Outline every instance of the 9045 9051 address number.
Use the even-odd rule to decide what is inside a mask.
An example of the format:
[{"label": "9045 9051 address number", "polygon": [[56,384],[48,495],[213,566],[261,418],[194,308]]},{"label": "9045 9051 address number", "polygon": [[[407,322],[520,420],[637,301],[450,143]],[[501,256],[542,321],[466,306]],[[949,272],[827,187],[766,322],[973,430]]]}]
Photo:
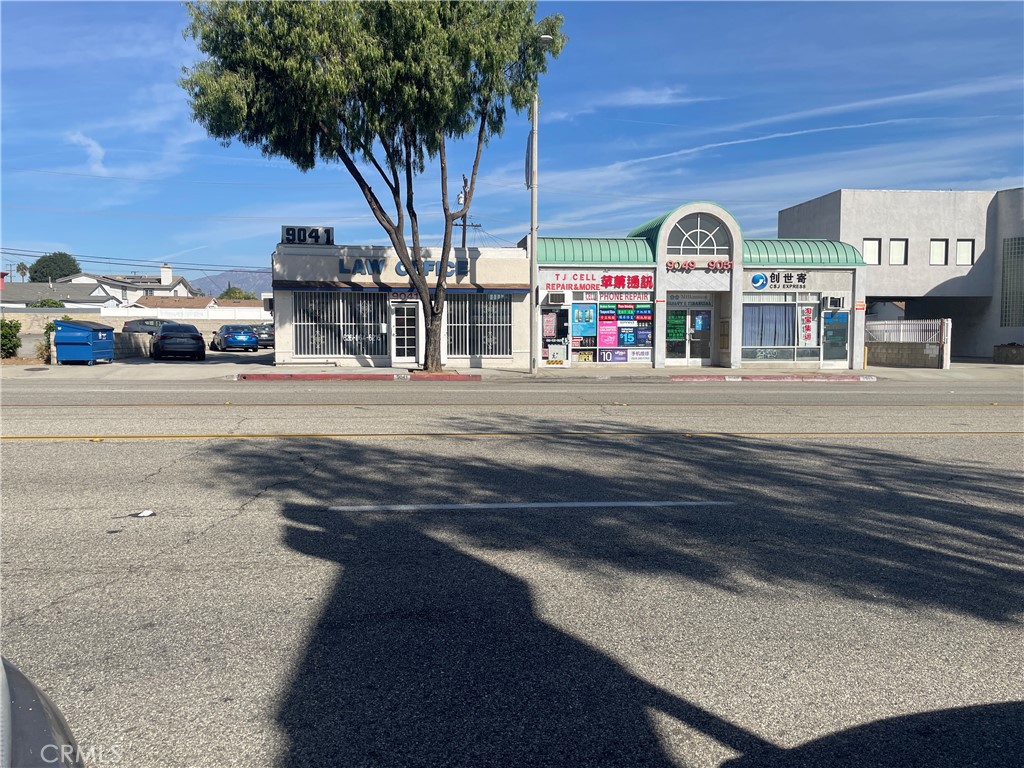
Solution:
[{"label": "9045 9051 address number", "polygon": [[[691,271],[697,269],[698,265],[696,261],[666,261],[666,271]],[[719,271],[730,271],[733,267],[733,262],[728,260],[711,260],[701,267],[706,270],[714,272]]]}]

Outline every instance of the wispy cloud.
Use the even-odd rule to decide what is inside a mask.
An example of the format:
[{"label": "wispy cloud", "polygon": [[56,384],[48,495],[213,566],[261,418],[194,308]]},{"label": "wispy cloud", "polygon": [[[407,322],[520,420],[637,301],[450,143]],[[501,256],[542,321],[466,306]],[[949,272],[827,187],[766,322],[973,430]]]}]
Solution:
[{"label": "wispy cloud", "polygon": [[810,118],[903,105],[931,103],[944,103],[967,97],[971,97],[1003,92],[1013,92],[1020,93],[1024,85],[1024,79],[1019,75],[1004,75],[991,77],[964,83],[883,97],[854,101],[760,118],[721,127],[715,130],[737,130],[766,125],[803,120]]},{"label": "wispy cloud", "polygon": [[67,139],[71,144],[83,147],[85,149],[87,158],[87,168],[90,173],[102,176],[110,175],[108,171],[104,166],[103,161],[106,153],[103,147],[95,140],[86,136],[78,131],[76,131],[68,135]]},{"label": "wispy cloud", "polygon": [[657,161],[689,155],[693,155],[710,150],[733,146],[742,145],[828,132],[845,131],[903,124],[919,123],[935,120],[942,120],[946,118],[904,118],[898,119],[804,129],[785,132],[779,132],[753,137],[716,142],[681,149],[670,152],[622,161],[623,166]]},{"label": "wispy cloud", "polygon": [[545,113],[543,106],[539,114],[541,121],[554,122],[569,120],[610,108],[624,108],[676,106],[693,103],[718,100],[717,97],[696,97],[687,95],[687,89],[680,87],[666,86],[651,88],[632,87],[617,91],[603,94],[574,109]]}]

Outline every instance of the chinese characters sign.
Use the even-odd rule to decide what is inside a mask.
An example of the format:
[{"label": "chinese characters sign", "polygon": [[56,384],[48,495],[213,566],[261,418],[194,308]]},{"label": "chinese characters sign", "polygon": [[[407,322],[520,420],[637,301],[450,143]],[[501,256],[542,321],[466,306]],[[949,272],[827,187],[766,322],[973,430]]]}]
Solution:
[{"label": "chinese characters sign", "polygon": [[611,272],[591,271],[587,272],[547,271],[543,275],[543,289],[549,291],[582,291],[627,290],[652,291],[654,287],[654,273],[624,272]]}]

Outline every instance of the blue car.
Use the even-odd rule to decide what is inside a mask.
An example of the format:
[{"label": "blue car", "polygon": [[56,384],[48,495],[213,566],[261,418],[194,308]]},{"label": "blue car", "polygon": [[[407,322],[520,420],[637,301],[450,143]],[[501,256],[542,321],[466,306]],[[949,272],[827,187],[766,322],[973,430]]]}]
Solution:
[{"label": "blue car", "polygon": [[255,331],[251,326],[243,325],[222,325],[214,334],[209,346],[212,351],[225,351],[231,349],[241,349],[249,351],[258,351],[259,345],[258,337]]}]

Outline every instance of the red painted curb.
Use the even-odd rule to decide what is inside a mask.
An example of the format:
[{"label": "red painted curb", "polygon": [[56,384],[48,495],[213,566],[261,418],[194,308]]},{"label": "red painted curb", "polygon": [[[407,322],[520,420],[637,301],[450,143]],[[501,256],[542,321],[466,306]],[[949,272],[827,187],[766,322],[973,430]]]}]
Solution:
[{"label": "red painted curb", "polygon": [[839,383],[846,382],[876,382],[878,377],[866,375],[862,376],[854,375],[819,376],[810,375],[806,376],[792,375],[745,375],[739,374],[727,375],[685,375],[671,376],[670,380],[674,382],[730,382],[741,381],[794,382],[815,382],[826,383],[835,382]]},{"label": "red painted curb", "polygon": [[291,380],[310,381],[333,380],[370,380],[395,381],[395,374],[351,374],[329,373],[285,373],[279,374],[261,373],[259,374],[238,374],[237,380],[260,381],[272,381]]}]

